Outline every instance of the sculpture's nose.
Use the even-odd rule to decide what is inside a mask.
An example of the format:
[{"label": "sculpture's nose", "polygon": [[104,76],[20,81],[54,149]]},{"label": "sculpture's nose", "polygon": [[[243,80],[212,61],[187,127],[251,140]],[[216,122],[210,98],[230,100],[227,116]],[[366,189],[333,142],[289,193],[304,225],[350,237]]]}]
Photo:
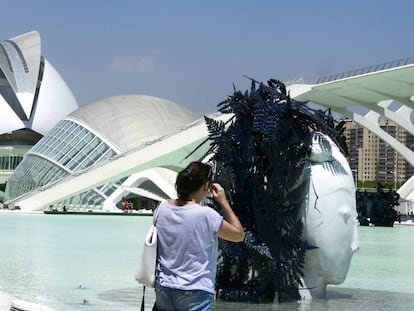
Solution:
[{"label": "sculpture's nose", "polygon": [[[359,248],[359,242],[357,230],[356,221],[355,222],[356,216],[351,223],[353,226],[352,238],[350,248],[351,246],[352,253],[356,252]],[[341,216],[346,224],[349,222],[352,216],[353,215],[352,210],[349,206],[342,206],[338,211]]]},{"label": "sculpture's nose", "polygon": [[342,218],[344,219],[345,223],[349,223],[348,222],[351,216],[351,210],[350,208],[346,206],[342,206],[338,211]]}]

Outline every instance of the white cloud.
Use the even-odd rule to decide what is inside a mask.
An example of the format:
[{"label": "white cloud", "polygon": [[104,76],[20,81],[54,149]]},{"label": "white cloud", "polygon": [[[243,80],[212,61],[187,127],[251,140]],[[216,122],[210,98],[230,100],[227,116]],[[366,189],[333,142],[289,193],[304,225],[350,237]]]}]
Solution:
[{"label": "white cloud", "polygon": [[144,57],[137,59],[131,58],[127,58],[115,57],[111,65],[111,68],[113,71],[125,73],[132,73],[132,74],[136,73],[140,74],[141,73],[147,73],[152,71],[154,66],[154,59],[149,57]]}]

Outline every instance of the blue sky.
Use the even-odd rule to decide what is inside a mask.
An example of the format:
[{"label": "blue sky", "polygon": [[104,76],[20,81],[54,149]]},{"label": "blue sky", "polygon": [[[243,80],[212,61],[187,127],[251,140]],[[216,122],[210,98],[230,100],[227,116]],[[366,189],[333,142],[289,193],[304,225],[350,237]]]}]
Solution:
[{"label": "blue sky", "polygon": [[64,78],[81,105],[110,96],[125,94],[143,94],[157,96],[171,100],[201,115],[216,110],[216,105],[232,93],[233,85],[243,90],[250,86],[243,74],[262,81],[272,78],[288,81],[302,77],[308,79],[399,59],[414,56],[414,44],[412,28],[414,1],[381,1],[365,0],[329,1],[225,0],[193,1],[175,0],[166,1],[114,0],[73,0],[69,1],[49,0],[13,0],[2,6],[1,15],[0,41],[34,30],[40,33],[42,41],[42,53]]}]

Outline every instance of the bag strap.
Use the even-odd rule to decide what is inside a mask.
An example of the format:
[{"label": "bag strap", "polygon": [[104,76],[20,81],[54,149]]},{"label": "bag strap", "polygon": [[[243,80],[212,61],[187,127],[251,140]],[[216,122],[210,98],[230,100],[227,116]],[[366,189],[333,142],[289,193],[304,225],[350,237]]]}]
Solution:
[{"label": "bag strap", "polygon": [[[155,227],[157,221],[160,210],[160,206],[161,206],[163,202],[161,202],[154,211],[153,214],[153,223]],[[145,311],[145,291],[146,287],[147,286],[143,285],[143,290],[141,306],[141,311]]]},{"label": "bag strap", "polygon": [[161,205],[165,202],[163,200],[154,211],[153,214],[153,224],[156,225],[156,224],[160,210]]},{"label": "bag strap", "polygon": [[[156,224],[160,210],[160,206],[161,206],[163,202],[162,201],[154,211],[153,214],[153,224],[156,225]],[[143,290],[141,306],[141,311],[145,311],[145,291],[146,287],[147,286],[143,285]],[[156,309],[155,305],[154,303],[154,306]]]},{"label": "bag strap", "polygon": [[143,291],[142,300],[141,307],[141,311],[145,311],[145,285],[143,285]]}]

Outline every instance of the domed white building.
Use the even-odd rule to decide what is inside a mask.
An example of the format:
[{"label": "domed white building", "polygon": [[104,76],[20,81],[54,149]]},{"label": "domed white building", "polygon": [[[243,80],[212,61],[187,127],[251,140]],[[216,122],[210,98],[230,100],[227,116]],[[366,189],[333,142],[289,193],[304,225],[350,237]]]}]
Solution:
[{"label": "domed white building", "polygon": [[[9,179],[6,191],[7,200],[13,200],[20,197],[58,182],[69,175],[75,176],[104,161],[108,161],[124,155],[140,146],[149,144],[167,134],[195,121],[199,118],[188,110],[170,101],[156,97],[141,95],[125,95],[107,98],[84,106],[73,112],[60,122],[38,143],[26,154],[22,162]],[[142,176],[143,172],[126,176],[115,182],[111,181],[87,191],[54,203],[54,208],[66,206],[67,209],[115,209],[115,206],[128,192],[117,187],[118,184],[127,187],[140,187],[142,196],[155,200],[173,195],[175,191],[173,185],[176,173],[164,168],[153,168]],[[41,207],[32,207],[36,209]]]},{"label": "domed white building", "polygon": [[[41,43],[39,34],[33,31],[11,39],[0,42],[0,168],[0,184],[4,184],[8,177],[22,160],[24,154],[34,145],[65,116],[79,107],[71,91],[60,75],[53,67],[41,54]],[[4,196],[1,191],[0,197]]]}]

